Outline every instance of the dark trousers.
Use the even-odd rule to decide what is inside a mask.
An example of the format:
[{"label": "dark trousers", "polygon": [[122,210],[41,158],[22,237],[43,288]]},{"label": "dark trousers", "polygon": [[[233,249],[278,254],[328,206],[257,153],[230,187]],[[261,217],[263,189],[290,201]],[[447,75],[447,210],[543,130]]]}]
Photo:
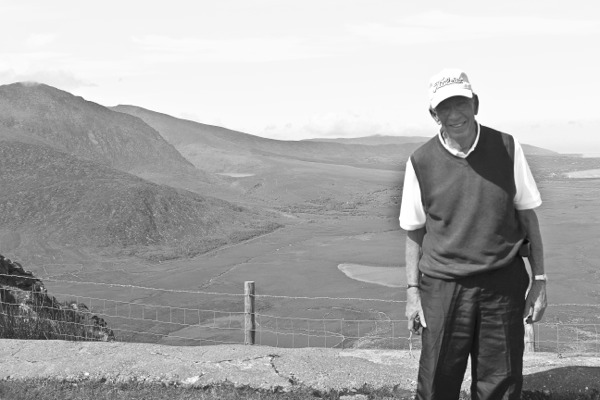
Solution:
[{"label": "dark trousers", "polygon": [[522,258],[517,257],[511,265],[489,272],[452,281],[441,280],[424,275],[421,280],[421,299],[427,327],[422,334],[422,345],[416,398],[424,400],[458,399],[469,355],[471,356],[471,371],[472,375],[471,396],[473,400],[519,399],[523,380],[522,373],[524,342],[524,328],[523,315],[526,291],[529,280]]}]

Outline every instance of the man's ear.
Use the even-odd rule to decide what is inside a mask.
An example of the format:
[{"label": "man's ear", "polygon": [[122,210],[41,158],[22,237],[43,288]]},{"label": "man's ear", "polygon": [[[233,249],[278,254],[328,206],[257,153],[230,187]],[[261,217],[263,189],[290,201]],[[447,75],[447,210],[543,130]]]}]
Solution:
[{"label": "man's ear", "polygon": [[479,106],[479,99],[477,95],[475,94],[473,94],[474,110],[474,115],[476,115],[478,114]]},{"label": "man's ear", "polygon": [[429,112],[431,116],[435,121],[438,125],[441,125],[441,122],[434,109],[430,107],[429,110]]}]

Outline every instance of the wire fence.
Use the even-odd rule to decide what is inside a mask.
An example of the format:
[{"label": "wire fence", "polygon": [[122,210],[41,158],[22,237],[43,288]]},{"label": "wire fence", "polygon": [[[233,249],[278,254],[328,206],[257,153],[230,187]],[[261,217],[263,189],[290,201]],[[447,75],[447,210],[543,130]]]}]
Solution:
[{"label": "wire fence", "polygon": [[584,324],[562,323],[538,323],[533,326],[536,333],[535,347],[536,351],[552,352],[560,354],[585,354],[600,355],[600,351],[599,330],[600,324]]},{"label": "wire fence", "polygon": [[[0,290],[0,328],[6,331],[8,325],[38,325],[47,331],[39,338],[56,338],[70,340],[113,340],[129,342],[145,342],[182,345],[243,344],[248,329],[252,329],[258,345],[281,347],[371,348],[382,349],[418,349],[421,341],[408,333],[404,311],[405,300],[346,297],[322,297],[282,296],[256,293],[251,295],[256,303],[253,313],[255,325],[249,328],[245,322],[244,293],[225,293],[205,291],[166,289],[130,285],[45,278],[43,283],[52,288],[52,293],[25,291],[13,288]],[[546,311],[546,322],[534,324],[535,350],[562,354],[573,353],[600,356],[600,304],[551,304]],[[15,276],[0,274],[0,278]]]}]

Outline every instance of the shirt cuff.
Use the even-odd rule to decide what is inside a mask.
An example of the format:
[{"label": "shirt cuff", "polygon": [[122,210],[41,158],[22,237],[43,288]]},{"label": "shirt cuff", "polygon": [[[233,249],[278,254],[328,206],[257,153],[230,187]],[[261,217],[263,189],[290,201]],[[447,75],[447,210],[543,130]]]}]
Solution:
[{"label": "shirt cuff", "polygon": [[419,229],[424,227],[426,225],[424,224],[408,224],[400,222],[400,227],[405,230],[407,231],[411,231]]},{"label": "shirt cuff", "polygon": [[515,204],[515,208],[520,211],[523,210],[533,209],[539,207],[542,203],[542,202],[541,198],[538,198],[529,202],[521,204]]}]

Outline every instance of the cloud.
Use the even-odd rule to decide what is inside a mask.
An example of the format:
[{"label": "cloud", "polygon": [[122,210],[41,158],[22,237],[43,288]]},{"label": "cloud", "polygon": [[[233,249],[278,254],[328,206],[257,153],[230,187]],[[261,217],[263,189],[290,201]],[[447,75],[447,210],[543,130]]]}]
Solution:
[{"label": "cloud", "polygon": [[9,5],[5,4],[0,5],[0,23],[5,24],[35,23],[44,22],[57,19],[64,16],[64,11],[60,10],[59,6],[50,2],[35,2],[38,4],[33,4],[34,2],[12,2],[14,3]]},{"label": "cloud", "polygon": [[4,70],[0,70],[0,81],[5,83],[22,82],[34,83],[32,82],[42,83],[68,91],[83,87],[95,86],[94,84],[78,78],[72,72],[61,70],[36,71],[21,73],[16,72],[10,69],[6,69]]},{"label": "cloud", "polygon": [[432,11],[403,18],[392,24],[371,23],[348,26],[348,30],[355,35],[379,42],[406,45],[460,40],[483,39],[498,37],[517,36],[550,35],[587,35],[600,33],[600,20],[561,20],[529,16],[525,17],[517,16],[466,16],[436,11]]},{"label": "cloud", "polygon": [[51,85],[62,85],[66,89],[72,89],[87,86],[95,86],[90,80],[100,81],[103,77],[116,75],[125,76],[138,76],[145,72],[126,58],[120,59],[98,56],[89,57],[75,53],[51,51],[22,51],[20,52],[5,52],[0,59],[0,82],[5,83],[11,83],[17,81],[25,81],[29,80],[42,81]]},{"label": "cloud", "polygon": [[295,140],[318,137],[321,138],[333,138],[356,137],[375,135],[392,135],[401,133],[404,129],[391,122],[376,118],[368,113],[362,113],[351,111],[337,113],[326,113],[313,116],[304,121],[290,122],[279,124],[271,124],[255,134],[261,136],[284,140]]},{"label": "cloud", "polygon": [[56,35],[54,34],[50,34],[46,33],[44,34],[31,34],[28,38],[26,42],[27,45],[34,47],[39,47],[47,45],[55,41],[56,39]]},{"label": "cloud", "polygon": [[282,61],[324,57],[329,55],[327,40],[311,44],[308,40],[298,37],[282,37],[262,38],[258,37],[217,39],[209,39],[189,37],[183,38],[176,38],[159,35],[146,35],[131,37],[132,42],[148,52],[157,56],[156,61],[179,62],[185,60],[212,61],[245,62],[259,62]]},{"label": "cloud", "polygon": [[56,65],[72,65],[73,58],[66,53],[50,51],[20,51],[18,52],[5,52],[0,59],[0,71],[4,71],[5,74],[24,75],[40,69],[55,70],[65,70],[68,68],[57,68]]}]

